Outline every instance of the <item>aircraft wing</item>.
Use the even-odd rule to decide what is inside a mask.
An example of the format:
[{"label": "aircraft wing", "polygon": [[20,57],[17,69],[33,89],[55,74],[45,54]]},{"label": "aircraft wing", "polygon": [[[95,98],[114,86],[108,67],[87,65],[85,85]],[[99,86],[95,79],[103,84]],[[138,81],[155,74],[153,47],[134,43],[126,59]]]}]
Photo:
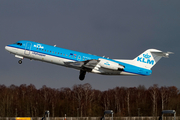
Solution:
[{"label": "aircraft wing", "polygon": [[100,60],[97,60],[93,59],[91,60],[82,61],[74,62],[64,62],[66,65],[77,68],[88,69],[92,69],[98,64]]}]

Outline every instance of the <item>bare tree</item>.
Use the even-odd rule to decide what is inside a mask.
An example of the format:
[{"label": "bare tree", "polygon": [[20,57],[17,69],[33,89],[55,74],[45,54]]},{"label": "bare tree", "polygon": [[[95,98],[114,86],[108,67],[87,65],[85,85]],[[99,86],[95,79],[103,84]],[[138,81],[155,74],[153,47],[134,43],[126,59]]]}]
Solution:
[{"label": "bare tree", "polygon": [[151,99],[153,103],[152,107],[153,105],[153,108],[152,115],[155,116],[156,116],[156,110],[157,104],[158,90],[158,86],[159,85],[155,84],[153,86],[149,88],[149,91],[151,95]]},{"label": "bare tree", "polygon": [[167,87],[161,87],[160,90],[161,100],[162,110],[164,110],[164,105],[167,99],[166,100],[167,96]]},{"label": "bare tree", "polygon": [[168,91],[167,94],[168,98],[167,96],[168,106],[167,104],[168,108],[166,109],[178,109],[178,102],[177,97],[178,99],[179,90],[174,86],[170,86],[172,87],[168,87]]},{"label": "bare tree", "polygon": [[82,113],[83,103],[84,105],[83,100],[84,95],[83,91],[84,93],[83,89],[83,85],[74,85],[73,88],[74,96],[75,98],[78,102],[78,106],[80,110],[81,114],[81,118],[82,117]]},{"label": "bare tree", "polygon": [[102,96],[103,100],[102,101],[104,106],[104,110],[106,110],[110,109],[111,106],[110,105],[111,100],[109,99],[113,98],[110,96],[112,95],[111,90],[107,90],[109,91],[104,91]]},{"label": "bare tree", "polygon": [[[90,104],[91,105],[91,102],[93,100],[93,95],[94,93],[92,92],[92,86],[89,83],[87,83],[83,85],[84,93],[85,94],[85,116],[87,116],[88,105]],[[91,107],[91,106],[90,106]],[[91,109],[91,108],[90,109]]]},{"label": "bare tree", "polygon": [[132,90],[128,89],[126,91],[126,100],[127,106],[128,116],[130,116],[130,102],[129,104],[130,100],[130,95],[131,91]]},{"label": "bare tree", "polygon": [[114,98],[115,102],[114,100],[115,107],[115,111],[118,113],[120,113],[121,112],[120,103],[121,89],[118,87],[117,86],[114,90]]}]

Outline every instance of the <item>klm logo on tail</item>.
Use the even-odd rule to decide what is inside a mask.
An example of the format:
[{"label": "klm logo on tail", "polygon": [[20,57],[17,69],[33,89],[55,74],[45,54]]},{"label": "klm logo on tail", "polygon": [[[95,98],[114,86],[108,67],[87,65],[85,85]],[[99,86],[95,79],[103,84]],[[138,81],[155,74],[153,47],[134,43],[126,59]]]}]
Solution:
[{"label": "klm logo on tail", "polygon": [[143,54],[143,57],[139,57],[138,56],[137,61],[149,64],[154,65],[154,60],[150,60],[151,56],[152,55],[148,55],[148,52],[147,54]]}]

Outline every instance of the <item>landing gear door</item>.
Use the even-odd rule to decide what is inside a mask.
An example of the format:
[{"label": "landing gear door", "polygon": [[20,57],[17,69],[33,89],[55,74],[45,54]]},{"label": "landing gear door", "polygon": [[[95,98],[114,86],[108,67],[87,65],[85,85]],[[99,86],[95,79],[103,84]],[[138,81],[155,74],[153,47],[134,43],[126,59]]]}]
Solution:
[{"label": "landing gear door", "polygon": [[30,52],[32,44],[33,43],[27,42],[26,45],[24,54],[26,55],[30,55]]}]

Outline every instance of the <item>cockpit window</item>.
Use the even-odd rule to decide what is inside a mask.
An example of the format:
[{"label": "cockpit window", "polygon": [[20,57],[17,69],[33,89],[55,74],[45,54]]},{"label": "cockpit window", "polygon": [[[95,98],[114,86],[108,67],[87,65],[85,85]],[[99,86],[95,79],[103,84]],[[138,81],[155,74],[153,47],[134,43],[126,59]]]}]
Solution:
[{"label": "cockpit window", "polygon": [[22,43],[16,43],[17,45],[22,46]]}]

